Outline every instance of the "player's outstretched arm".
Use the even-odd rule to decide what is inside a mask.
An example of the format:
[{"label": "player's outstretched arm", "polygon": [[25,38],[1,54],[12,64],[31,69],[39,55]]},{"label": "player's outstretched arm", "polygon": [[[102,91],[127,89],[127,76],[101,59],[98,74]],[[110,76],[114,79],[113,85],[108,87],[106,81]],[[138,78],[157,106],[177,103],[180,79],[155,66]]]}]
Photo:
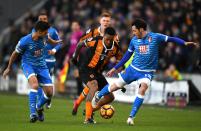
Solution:
[{"label": "player's outstretched arm", "polygon": [[9,73],[11,69],[13,63],[16,59],[18,56],[20,54],[15,51],[14,50],[9,60],[9,62],[7,67],[4,71],[3,74],[3,78],[7,78],[6,77]]},{"label": "player's outstretched arm", "polygon": [[[65,46],[64,43],[58,43],[53,49],[48,51],[48,54],[53,55],[55,55],[56,52]],[[52,40],[60,40],[60,38],[56,29],[55,28],[53,35],[52,39],[53,37],[54,39]]]},{"label": "player's outstretched arm", "polygon": [[134,52],[131,52],[127,51],[123,57],[117,65],[115,65],[115,67],[110,70],[110,71],[105,75],[110,77],[113,76],[116,71],[121,67],[129,60],[133,53]]},{"label": "player's outstretched arm", "polygon": [[109,77],[113,76],[116,71],[121,67],[129,60],[133,53],[134,52],[131,52],[127,51],[124,55],[123,57],[118,64],[114,65],[116,66],[110,70],[106,75],[107,76],[111,76]]},{"label": "player's outstretched arm", "polygon": [[199,46],[199,44],[194,42],[187,42],[181,39],[182,38],[174,37],[168,37],[167,42],[172,42],[176,43],[180,45],[187,45],[185,46],[192,45]]},{"label": "player's outstretched arm", "polygon": [[56,45],[52,50],[48,50],[48,54],[51,55],[55,55],[57,51],[64,47],[64,44],[60,44],[60,43]]}]

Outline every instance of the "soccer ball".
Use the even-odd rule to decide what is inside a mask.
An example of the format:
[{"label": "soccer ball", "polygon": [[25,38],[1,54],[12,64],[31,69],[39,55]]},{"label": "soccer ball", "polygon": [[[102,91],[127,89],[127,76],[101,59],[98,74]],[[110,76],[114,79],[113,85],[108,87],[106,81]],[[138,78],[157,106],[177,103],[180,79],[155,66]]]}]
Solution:
[{"label": "soccer ball", "polygon": [[110,119],[114,114],[115,111],[113,106],[108,104],[107,105],[103,105],[100,110],[100,114],[102,118],[106,119]]}]

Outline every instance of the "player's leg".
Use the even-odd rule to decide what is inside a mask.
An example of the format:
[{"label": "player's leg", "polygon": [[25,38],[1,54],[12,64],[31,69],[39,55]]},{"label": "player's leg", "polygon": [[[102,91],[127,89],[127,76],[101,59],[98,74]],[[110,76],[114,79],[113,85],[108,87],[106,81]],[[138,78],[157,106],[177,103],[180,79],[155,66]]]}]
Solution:
[{"label": "player's leg", "polygon": [[38,71],[37,75],[39,83],[43,88],[44,93],[43,94],[38,102],[36,106],[38,114],[38,118],[40,121],[44,121],[43,109],[43,105],[47,103],[48,100],[50,100],[53,94],[53,86],[52,82],[48,69],[37,69],[37,73]]},{"label": "player's leg", "polygon": [[28,80],[29,84],[31,88],[29,95],[29,101],[30,115],[30,122],[32,122],[32,123],[36,121],[37,121],[38,117],[36,113],[36,107],[37,95],[38,81],[35,75],[33,75],[29,77]]},{"label": "player's leg", "polygon": [[[49,70],[50,76],[51,74],[52,82],[54,82],[53,78],[53,74],[55,65],[55,61],[52,62],[48,62],[46,61],[47,66]],[[50,109],[51,107],[51,99],[48,99],[46,105],[46,109]],[[53,96],[54,94],[54,85],[53,87]]]},{"label": "player's leg", "polygon": [[84,84],[84,88],[82,92],[76,101],[76,104],[79,106],[84,99],[85,99],[89,92],[89,88],[85,85]]},{"label": "player's leg", "polygon": [[48,86],[44,85],[43,88],[44,92],[37,104],[36,107],[38,115],[38,120],[40,121],[44,121],[44,117],[43,110],[44,112],[43,108],[43,105],[47,104],[48,101],[52,99],[51,98],[53,93],[53,86]]},{"label": "player's leg", "polygon": [[[152,73],[142,73],[136,72],[136,74],[141,78],[139,79],[138,80],[139,86],[139,90],[137,95],[134,101],[131,112],[130,113],[129,117],[127,121],[127,122],[129,125],[133,125],[134,124],[133,122],[133,118],[135,118],[137,113],[139,110],[143,102],[146,90],[147,90],[150,85],[152,76]],[[147,77],[148,76],[150,77]]]},{"label": "player's leg", "polygon": [[49,85],[43,85],[43,88],[44,92],[42,96],[41,97],[41,98],[37,104],[37,109],[42,109],[43,105],[47,103],[48,100],[52,98],[53,90],[53,86]]},{"label": "player's leg", "polygon": [[131,111],[128,119],[127,122],[129,125],[133,125],[134,124],[133,119],[133,117],[134,119],[143,102],[144,98],[145,91],[147,90],[148,86],[146,83],[141,83],[139,89],[139,91],[137,95],[133,104],[132,109]]},{"label": "player's leg", "polygon": [[89,81],[87,84],[87,85],[89,88],[89,92],[86,98],[86,107],[85,122],[83,123],[87,124],[88,123],[93,123],[91,124],[96,123],[93,119],[92,116],[93,110],[91,102],[95,94],[95,93],[98,89],[98,84],[97,80],[91,80],[93,81]]},{"label": "player's leg", "polygon": [[75,100],[74,103],[72,114],[72,115],[76,115],[77,113],[77,109],[78,111],[79,106],[86,97],[88,95],[89,89],[85,84],[83,84],[84,88],[82,92],[78,98],[78,99]]},{"label": "player's leg", "polygon": [[37,101],[40,99],[43,94],[43,90],[42,87],[39,86],[38,88]]},{"label": "player's leg", "polygon": [[112,85],[108,84],[105,86],[104,87],[97,95],[96,94],[92,101],[92,104],[95,108],[97,105],[97,104],[102,97],[106,95],[110,94],[110,93],[122,88],[123,88],[123,87],[126,83],[124,79],[123,79],[121,75],[120,74],[118,80],[114,83],[110,84]]},{"label": "player's leg", "polygon": [[[114,96],[113,93],[110,93],[101,98],[99,102],[98,102],[96,106],[95,107],[92,103],[93,111],[95,111],[101,108],[103,105],[108,104],[114,100]],[[97,74],[98,87],[99,89],[98,88],[99,91],[102,90],[103,87],[108,84],[107,80],[105,78],[102,74]],[[96,93],[98,93],[97,91]]]},{"label": "player's leg", "polygon": [[103,105],[111,103],[114,99],[114,97],[113,93],[108,93],[110,94],[106,95],[101,99],[100,100],[94,108],[93,106],[93,111],[96,111],[100,109]]},{"label": "player's leg", "polygon": [[37,121],[38,117],[36,113],[36,103],[37,99],[38,85],[38,81],[36,77],[36,75],[32,67],[33,66],[28,65],[24,63],[22,65],[22,69],[25,76],[28,80],[28,82],[30,86],[31,90],[30,88],[29,97],[29,101],[30,117],[30,122],[32,122],[32,123]]},{"label": "player's leg", "polygon": [[77,74],[77,77],[79,74],[80,79],[83,81],[83,84],[84,88],[82,92],[78,98],[78,99],[74,101],[73,112],[72,110],[72,115],[76,115],[77,114],[77,110],[82,101],[85,99],[89,91],[89,89],[86,84],[84,84],[85,83],[86,83],[92,78],[90,78],[88,73],[90,73],[90,71],[85,71],[87,70],[83,71],[79,71],[77,70],[75,74]]},{"label": "player's leg", "polygon": [[51,100],[53,99],[48,99],[46,103],[46,109],[50,109],[51,107]]}]

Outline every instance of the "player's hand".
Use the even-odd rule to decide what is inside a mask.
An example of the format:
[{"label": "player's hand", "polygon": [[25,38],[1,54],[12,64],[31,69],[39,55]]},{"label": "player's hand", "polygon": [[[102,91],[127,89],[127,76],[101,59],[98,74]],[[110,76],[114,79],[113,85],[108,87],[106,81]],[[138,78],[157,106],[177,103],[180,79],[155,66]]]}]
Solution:
[{"label": "player's hand", "polygon": [[110,77],[113,76],[116,71],[115,67],[114,69],[113,67],[111,70],[106,73],[106,76]]},{"label": "player's hand", "polygon": [[193,46],[199,47],[199,44],[194,42],[185,42],[185,43],[186,46],[191,45],[195,45]]},{"label": "player's hand", "polygon": [[56,39],[55,44],[62,43],[64,41],[62,40],[57,40]]},{"label": "player's hand", "polygon": [[48,54],[51,55],[55,55],[56,51],[57,50],[52,49],[54,50],[48,50]]},{"label": "player's hand", "polygon": [[9,73],[10,71],[10,68],[6,68],[6,70],[4,70],[3,75],[4,80]]}]

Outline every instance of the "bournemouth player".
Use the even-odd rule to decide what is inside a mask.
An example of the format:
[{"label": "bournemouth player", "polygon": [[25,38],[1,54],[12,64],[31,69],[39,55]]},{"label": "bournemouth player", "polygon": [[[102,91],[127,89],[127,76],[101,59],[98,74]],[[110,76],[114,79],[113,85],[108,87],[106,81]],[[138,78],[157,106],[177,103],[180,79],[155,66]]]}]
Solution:
[{"label": "bournemouth player", "polygon": [[[60,43],[56,44],[58,45],[53,45],[49,43],[46,43],[46,45],[44,51],[44,57],[48,68],[51,76],[52,76],[54,69],[56,61],[55,54],[60,48],[61,50],[62,44]],[[48,30],[48,35],[54,40],[58,40],[60,39],[57,31],[54,27],[50,26],[50,28]],[[48,22],[48,17],[46,13],[40,13],[38,17],[38,21]],[[39,87],[38,90],[38,98],[39,100],[42,95],[43,95],[43,91],[41,87]],[[46,105],[46,107],[48,110],[51,106],[51,99],[49,99]],[[33,29],[32,32],[35,32],[35,29]]]},{"label": "bournemouth player", "polygon": [[[41,21],[40,21],[36,23],[35,28],[35,32],[32,33],[25,36],[21,38],[11,56],[9,60],[9,63],[6,69],[3,74],[4,79],[7,75],[8,75],[12,67],[13,63],[20,54],[22,57],[21,63],[22,65],[22,69],[24,74],[27,79],[30,86],[31,87],[29,95],[30,120],[32,123],[37,121],[38,120],[43,121],[44,119],[42,107],[49,99],[51,99],[53,92],[53,86],[51,78],[45,61],[44,54],[45,43],[47,42],[55,44],[62,42],[60,40],[56,41],[53,40],[49,37],[47,35],[49,27],[49,23]],[[43,88],[44,92],[39,101],[37,103],[37,95],[39,83]]]},{"label": "bournemouth player", "polygon": [[99,101],[102,96],[109,94],[112,92],[122,88],[125,85],[130,83],[134,81],[138,81],[139,85],[139,91],[137,96],[133,104],[133,106],[129,116],[127,120],[128,125],[132,125],[134,124],[133,120],[136,116],[136,114],[143,102],[145,93],[149,86],[153,77],[153,75],[157,68],[158,62],[158,45],[167,42],[172,42],[176,43],[180,45],[190,45],[192,44],[197,45],[196,43],[192,42],[186,42],[180,38],[167,36],[168,35],[158,34],[160,33],[147,32],[147,25],[145,21],[141,19],[136,19],[132,25],[132,30],[135,36],[132,39],[129,46],[128,50],[123,57],[119,63],[107,73],[108,76],[112,76],[115,73],[118,68],[125,64],[126,61],[131,57],[133,53],[135,53],[134,58],[132,62],[126,70],[122,73],[120,73],[118,80],[114,83],[110,85],[109,84],[104,87],[93,99],[92,103],[95,105]]}]

